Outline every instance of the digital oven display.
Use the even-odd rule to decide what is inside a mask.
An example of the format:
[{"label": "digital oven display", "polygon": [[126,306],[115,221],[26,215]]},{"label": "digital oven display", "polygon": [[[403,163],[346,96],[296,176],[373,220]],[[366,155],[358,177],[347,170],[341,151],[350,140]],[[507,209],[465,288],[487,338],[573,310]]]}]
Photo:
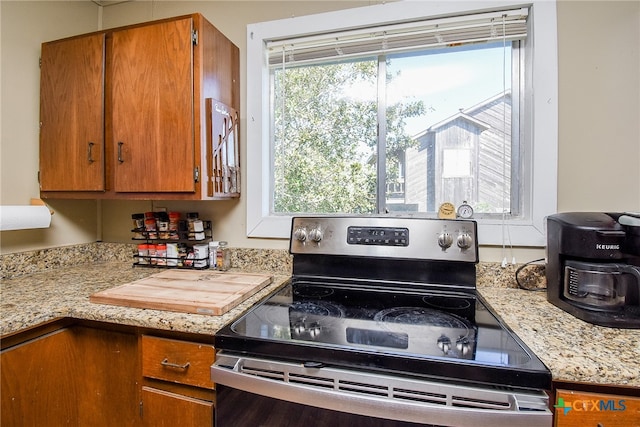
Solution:
[{"label": "digital oven display", "polygon": [[409,232],[408,228],[396,227],[360,227],[352,226],[347,228],[347,243],[354,245],[367,245],[390,246],[409,246]]}]

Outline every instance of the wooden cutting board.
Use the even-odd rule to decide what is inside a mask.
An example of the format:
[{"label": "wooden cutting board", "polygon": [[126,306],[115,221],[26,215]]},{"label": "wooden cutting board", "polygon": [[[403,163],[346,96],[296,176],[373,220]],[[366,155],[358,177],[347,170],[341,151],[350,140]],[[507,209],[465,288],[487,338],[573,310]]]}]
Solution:
[{"label": "wooden cutting board", "polygon": [[96,293],[90,296],[90,301],[95,303],[191,313],[211,315],[222,315],[248,298],[272,282],[272,276],[260,274],[237,273],[197,270],[167,270],[160,273],[120,286]]}]

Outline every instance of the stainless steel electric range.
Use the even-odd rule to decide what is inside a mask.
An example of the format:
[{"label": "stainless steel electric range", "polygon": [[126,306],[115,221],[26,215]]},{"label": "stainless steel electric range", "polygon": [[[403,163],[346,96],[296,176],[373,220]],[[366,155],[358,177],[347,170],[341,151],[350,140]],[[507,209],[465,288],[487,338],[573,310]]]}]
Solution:
[{"label": "stainless steel electric range", "polygon": [[290,282],[215,335],[216,359],[211,375],[217,385],[216,426],[421,426],[428,425],[451,426],[551,426],[552,418],[546,391],[551,388],[551,372],[495,314],[476,291],[476,265],[478,261],[477,227],[474,221],[357,216],[349,217],[295,217],[292,222],[290,251],[293,256],[293,274]]}]

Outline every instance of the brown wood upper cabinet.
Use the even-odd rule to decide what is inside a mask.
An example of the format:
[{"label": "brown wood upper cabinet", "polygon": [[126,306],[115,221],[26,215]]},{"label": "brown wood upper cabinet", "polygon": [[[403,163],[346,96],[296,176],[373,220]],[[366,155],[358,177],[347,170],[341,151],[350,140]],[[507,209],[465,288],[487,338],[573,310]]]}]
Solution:
[{"label": "brown wood upper cabinet", "polygon": [[[215,167],[213,154],[221,136],[229,133],[213,120],[208,106],[213,101],[239,112],[239,49],[199,13],[93,33],[42,44],[41,76],[40,185],[42,198],[85,198],[210,200],[239,197],[238,149],[225,153],[221,171]],[[234,185],[215,185],[217,181],[234,178]]]}]

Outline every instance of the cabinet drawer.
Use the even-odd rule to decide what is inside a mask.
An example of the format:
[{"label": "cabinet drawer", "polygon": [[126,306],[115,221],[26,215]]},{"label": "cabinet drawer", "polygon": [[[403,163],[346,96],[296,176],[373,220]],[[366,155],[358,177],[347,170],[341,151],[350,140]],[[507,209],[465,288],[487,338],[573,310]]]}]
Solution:
[{"label": "cabinet drawer", "polygon": [[142,335],[142,372],[144,377],[152,378],[166,381],[211,389],[215,387],[211,379],[210,368],[215,358],[215,351],[212,345]]},{"label": "cabinet drawer", "polygon": [[558,389],[556,390],[555,427],[621,427],[640,426],[640,398],[636,397]]},{"label": "cabinet drawer", "polygon": [[206,401],[164,391],[148,387],[142,387],[143,417],[143,426],[155,427],[162,426],[213,426],[214,410],[213,402]]}]

